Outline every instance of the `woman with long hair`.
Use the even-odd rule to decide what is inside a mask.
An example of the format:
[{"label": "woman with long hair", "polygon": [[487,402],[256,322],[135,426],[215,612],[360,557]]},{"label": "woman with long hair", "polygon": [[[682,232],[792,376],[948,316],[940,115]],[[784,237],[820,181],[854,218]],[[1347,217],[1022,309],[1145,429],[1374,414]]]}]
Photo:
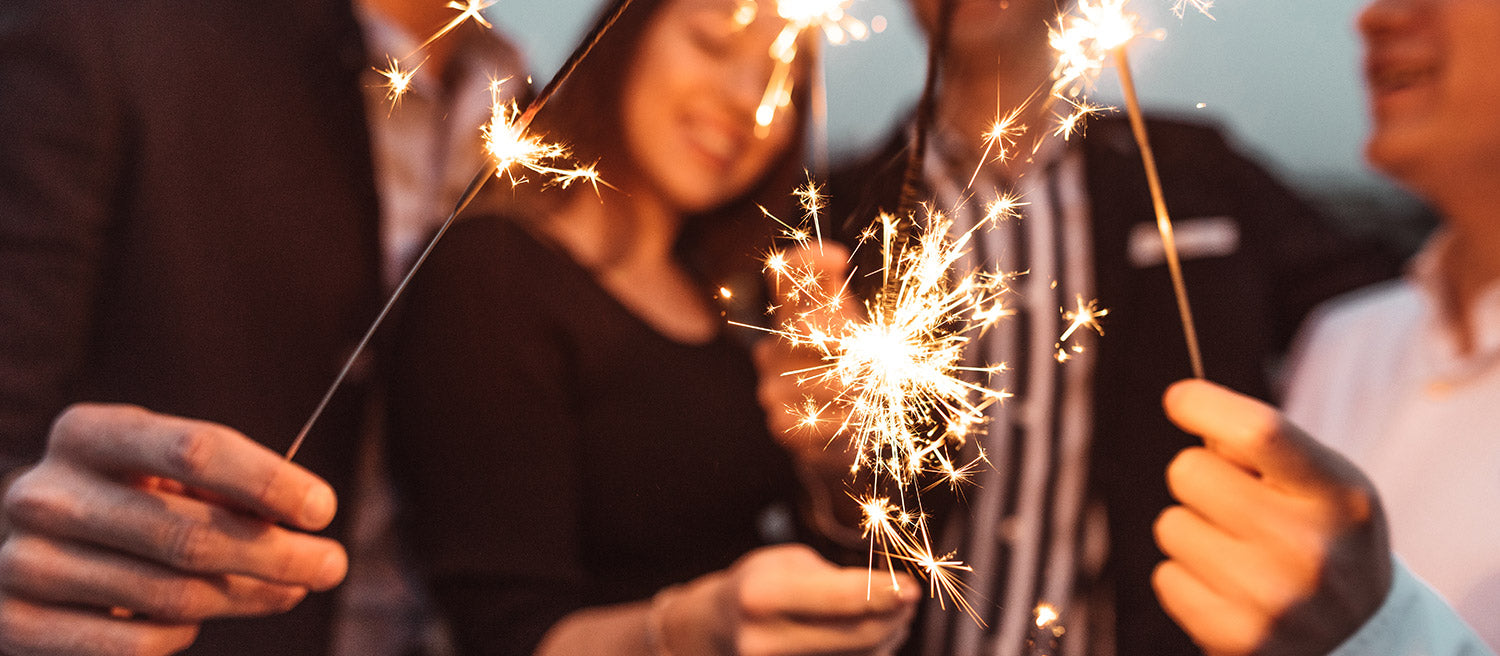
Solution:
[{"label": "woman with long hair", "polygon": [[393,344],[390,453],[415,559],[465,654],[884,654],[900,643],[919,588],[909,580],[894,590],[888,577],[833,565],[801,545],[766,546],[795,536],[791,512],[797,487],[790,460],[768,433],[756,396],[756,374],[745,349],[725,325],[716,290],[725,285],[747,293],[769,232],[758,208],[787,200],[800,175],[801,104],[796,98],[761,138],[754,132],[754,113],[771,70],[770,44],[785,23],[766,0],[747,24],[738,0],[637,0],[533,124],[534,133],[569,144],[580,161],[596,161],[611,190],[584,186],[535,192],[539,179],[517,186],[525,216],[468,219],[453,227],[415,283]]}]

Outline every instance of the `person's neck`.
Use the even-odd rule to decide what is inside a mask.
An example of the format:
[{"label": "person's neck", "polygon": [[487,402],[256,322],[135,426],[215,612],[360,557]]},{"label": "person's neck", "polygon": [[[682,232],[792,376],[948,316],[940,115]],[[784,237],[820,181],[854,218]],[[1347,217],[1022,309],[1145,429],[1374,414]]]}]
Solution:
[{"label": "person's neck", "polygon": [[951,59],[943,69],[939,100],[939,123],[973,141],[976,151],[983,148],[982,141],[999,120],[1019,109],[1014,125],[1025,126],[1026,132],[1016,139],[1021,156],[1010,159],[1002,165],[1001,172],[1006,178],[1015,179],[1030,166],[1023,154],[1029,153],[1031,144],[1049,130],[1051,114],[1050,84],[1053,61],[1045,47],[1014,49],[984,57],[972,56]]},{"label": "person's neck", "polygon": [[1450,234],[1442,261],[1441,274],[1447,297],[1444,301],[1457,329],[1460,352],[1467,354],[1475,347],[1471,319],[1482,294],[1500,280],[1500,215],[1500,211],[1486,191],[1495,187],[1486,185],[1482,188],[1474,185],[1461,190],[1441,206],[1445,225]]},{"label": "person's neck", "polygon": [[607,197],[602,199],[590,190],[584,189],[573,194],[552,219],[544,223],[545,229],[562,242],[579,262],[594,270],[628,267],[646,262],[660,262],[670,259],[682,226],[683,217],[654,194],[640,192],[628,195],[605,191]]}]

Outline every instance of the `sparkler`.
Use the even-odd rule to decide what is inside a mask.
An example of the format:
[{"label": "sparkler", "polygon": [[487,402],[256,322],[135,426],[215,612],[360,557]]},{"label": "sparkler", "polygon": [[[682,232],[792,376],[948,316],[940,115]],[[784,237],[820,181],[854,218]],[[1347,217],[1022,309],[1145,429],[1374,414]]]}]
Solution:
[{"label": "sparkler", "polygon": [[[505,139],[487,139],[496,132],[494,119],[486,128],[487,148],[492,156],[471,181],[450,213],[393,291],[352,352],[284,455],[287,461],[293,459],[308,435],[401,295],[456,219],[478,195],[483,186],[492,176],[505,171],[518,164],[526,168],[552,175],[555,183],[565,186],[578,178],[597,181],[597,177],[560,169],[553,171],[550,164],[567,153],[564,147],[559,155],[557,148],[529,135],[527,131],[538,112],[545,106],[630,5],[632,0],[616,0],[548,83],[518,116],[507,110],[499,121]],[[463,17],[468,15],[468,8],[474,7],[475,14],[488,5],[482,0],[468,0]]]},{"label": "sparkler", "polygon": [[[830,386],[838,391],[831,400],[787,408],[799,416],[799,426],[814,427],[838,421],[832,437],[848,439],[855,456],[851,472],[864,472],[872,479],[870,496],[858,499],[864,511],[863,529],[871,545],[871,560],[881,554],[892,572],[900,562],[926,578],[934,595],[974,615],[957,574],[969,568],[950,554],[934,554],[920,497],[922,479],[936,478],[958,487],[983,461],[983,453],[967,461],[959,459],[958,450],[985,421],[985,408],[1011,395],[987,386],[1004,365],[967,366],[964,351],[973,338],[1013,312],[1002,302],[1012,275],[980,270],[958,271],[974,234],[984,223],[951,237],[952,219],[929,208],[922,219],[909,218],[912,226],[900,226],[897,217],[883,213],[871,234],[881,250],[881,289],[863,304],[863,318],[843,318],[850,279],[830,280],[780,250],[769,254],[764,265],[785,288],[784,298],[801,308],[778,326],[766,330],[793,346],[817,352],[820,364],[784,374],[797,377],[800,385]],[[811,182],[797,193],[805,213],[803,224],[783,224],[783,236],[806,248],[817,231],[805,224],[815,222],[824,197]]]},{"label": "sparkler", "polygon": [[[1058,27],[1051,32],[1050,41],[1059,54],[1058,64],[1054,72],[1054,94],[1065,98],[1076,96],[1091,86],[1103,70],[1106,60],[1112,60],[1117,70],[1124,93],[1128,116],[1134,138],[1140,150],[1159,231],[1162,239],[1194,376],[1203,379],[1204,371],[1194,322],[1176,247],[1174,234],[1130,68],[1126,48],[1141,33],[1138,16],[1126,11],[1127,0],[1079,0],[1076,14],[1065,14],[1059,17]],[[1204,12],[1210,4],[1208,0],[1179,0],[1178,7],[1189,2]]]},{"label": "sparkler", "polygon": [[[863,40],[869,36],[868,26],[844,12],[854,0],[776,0],[777,15],[787,22],[769,48],[774,64],[773,71],[755,115],[757,137],[766,137],[778,111],[790,104],[792,97],[791,70],[799,52],[799,43],[804,33],[814,30],[821,31],[828,42],[837,45],[852,40]],[[754,3],[742,3],[735,17],[741,26],[748,25],[756,15]]]}]

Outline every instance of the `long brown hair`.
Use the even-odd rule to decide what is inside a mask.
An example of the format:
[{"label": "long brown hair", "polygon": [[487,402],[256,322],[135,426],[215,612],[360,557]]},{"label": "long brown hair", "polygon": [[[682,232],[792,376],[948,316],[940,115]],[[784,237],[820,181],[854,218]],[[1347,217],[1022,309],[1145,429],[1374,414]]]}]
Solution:
[{"label": "long brown hair", "polygon": [[[745,193],[714,208],[686,217],[675,249],[678,257],[710,290],[728,284],[743,285],[749,273],[759,280],[759,256],[769,247],[774,223],[761,215],[760,205],[785,218],[797,212],[791,193],[801,181],[810,68],[801,61],[793,104],[797,125],[789,145]],[[639,54],[642,35],[667,3],[678,0],[635,0],[535,119],[531,131],[569,144],[578,162],[597,162],[603,180],[611,179],[610,172],[632,165],[624,137],[623,91],[630,65]],[[535,198],[547,204],[568,196],[549,189],[550,198]],[[591,187],[583,186],[570,189],[567,193],[595,193]],[[606,201],[613,192],[603,189]]]}]

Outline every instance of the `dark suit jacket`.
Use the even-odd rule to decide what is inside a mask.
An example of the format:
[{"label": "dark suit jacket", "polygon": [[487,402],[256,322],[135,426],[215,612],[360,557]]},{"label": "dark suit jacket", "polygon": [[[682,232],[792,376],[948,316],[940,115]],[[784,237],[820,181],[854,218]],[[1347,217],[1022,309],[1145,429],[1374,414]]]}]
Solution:
[{"label": "dark suit jacket", "polygon": [[[1159,402],[1167,385],[1192,375],[1166,265],[1136,267],[1127,255],[1131,230],[1143,224],[1154,234],[1155,219],[1139,153],[1124,118],[1115,117],[1092,121],[1081,144],[1093,227],[1094,273],[1100,305],[1110,308],[1105,336],[1098,340],[1091,481],[1094,497],[1103,499],[1109,511],[1111,550],[1108,572],[1116,588],[1117,640],[1119,656],[1197,653],[1183,633],[1162,613],[1149,583],[1151,571],[1162,558],[1154,543],[1150,524],[1171,502],[1164,480],[1165,467],[1177,452],[1197,441],[1168,424]],[[1150,121],[1149,128],[1170,212],[1179,228],[1203,218],[1231,217],[1238,230],[1238,248],[1223,257],[1184,257],[1183,268],[1198,330],[1208,379],[1263,399],[1272,398],[1268,372],[1287,348],[1302,317],[1317,303],[1341,292],[1389,277],[1397,271],[1400,260],[1381,248],[1343,236],[1262,169],[1233,151],[1215,129],[1180,122]],[[833,199],[865,198],[890,208],[897,198],[905,153],[898,142],[876,158],[836,176],[829,189]],[[871,216],[867,199],[861,208],[837,210],[847,233],[864,217]]]},{"label": "dark suit jacket", "polygon": [[[365,60],[358,30],[345,0],[5,0],[0,3],[0,456],[8,468],[38,459],[49,422],[66,404],[78,401],[124,402],[227,424],[280,451],[288,446],[377,308],[379,257],[376,197],[357,75]],[[210,622],[191,654],[318,654],[326,651],[332,595],[314,595],[289,614],[261,620]],[[358,383],[326,415],[297,460],[348,493],[360,410]]]}]

